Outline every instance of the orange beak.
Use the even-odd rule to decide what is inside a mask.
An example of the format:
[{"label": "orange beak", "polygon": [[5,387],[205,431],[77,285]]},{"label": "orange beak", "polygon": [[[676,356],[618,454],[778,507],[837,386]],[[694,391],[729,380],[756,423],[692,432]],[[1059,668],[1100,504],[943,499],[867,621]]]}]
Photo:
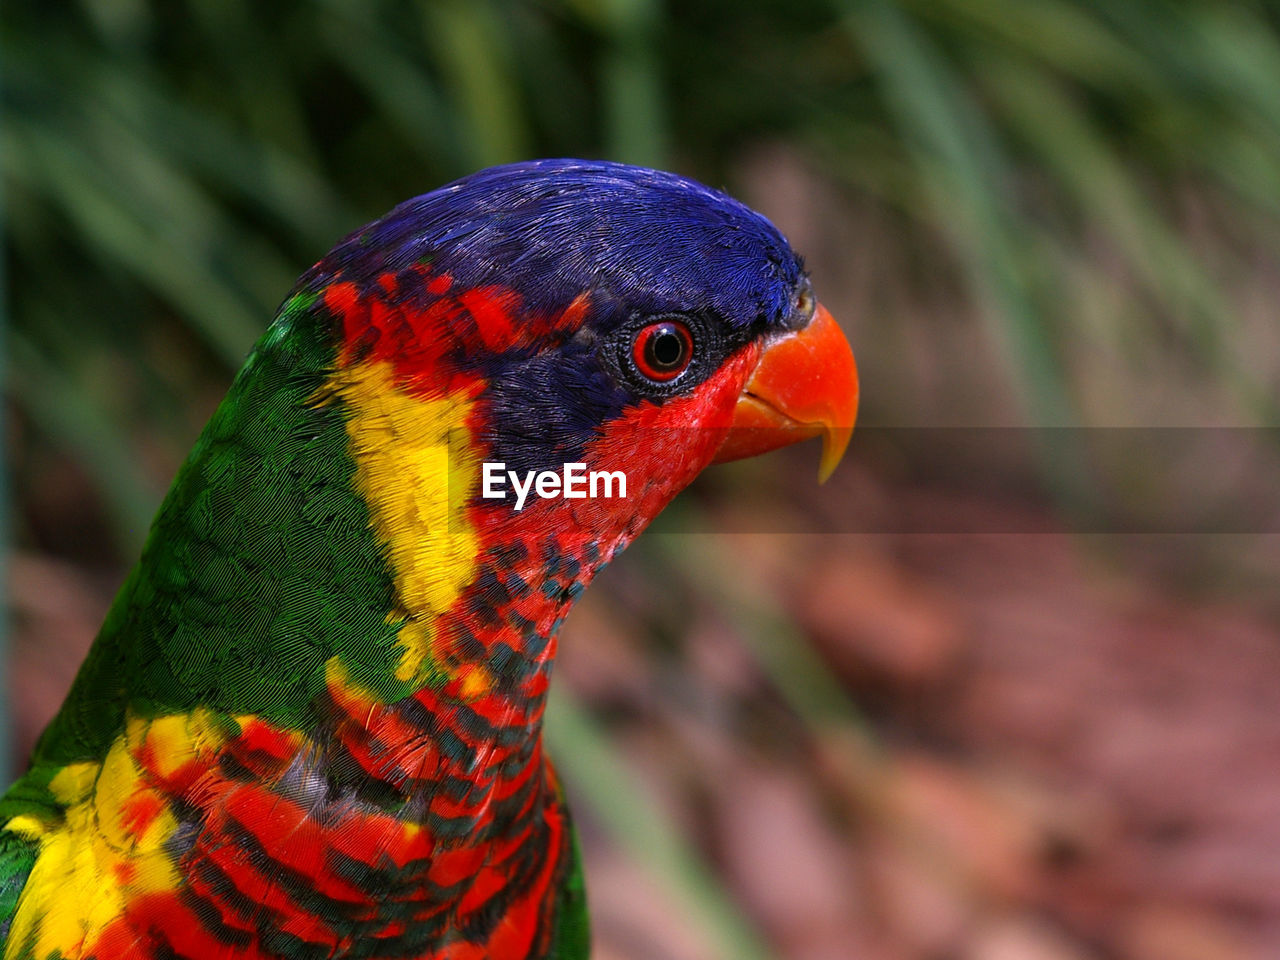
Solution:
[{"label": "orange beak", "polygon": [[735,408],[730,430],[713,460],[723,462],[752,456],[819,435],[823,436],[823,449],[819,469],[819,482],[824,482],[840,462],[851,438],[858,405],[859,387],[855,362],[849,342],[828,311],[820,304],[807,327],[768,343]]}]

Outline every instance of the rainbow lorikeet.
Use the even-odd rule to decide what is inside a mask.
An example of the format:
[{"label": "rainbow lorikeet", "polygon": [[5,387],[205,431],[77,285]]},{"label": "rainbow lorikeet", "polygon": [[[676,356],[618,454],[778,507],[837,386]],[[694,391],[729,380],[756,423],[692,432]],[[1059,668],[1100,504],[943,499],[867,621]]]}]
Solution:
[{"label": "rainbow lorikeet", "polygon": [[559,624],[591,579],[706,465],[824,433],[826,472],[845,450],[856,410],[857,382],[849,344],[814,297],[800,261],[769,221],[721,193],[674,175],[612,163],[554,160],[491,168],[412,200],[348,237],[299,279],[185,462],[62,708],[39,741],[29,770],[0,803],[0,923],[4,960],[62,958],[450,958],[583,958],[589,952],[581,873],[561,792],[539,733]]}]

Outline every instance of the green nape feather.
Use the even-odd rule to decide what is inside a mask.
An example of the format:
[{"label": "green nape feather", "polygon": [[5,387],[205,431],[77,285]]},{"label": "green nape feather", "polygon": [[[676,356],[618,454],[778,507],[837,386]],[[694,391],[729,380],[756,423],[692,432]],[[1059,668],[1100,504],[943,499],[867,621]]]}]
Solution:
[{"label": "green nape feather", "polygon": [[351,483],[356,468],[349,454],[342,410],[313,402],[334,364],[335,345],[326,325],[309,320],[315,298],[300,295],[289,302],[246,364],[179,473],[156,518],[142,556],[118,596],[64,706],[41,739],[34,756],[37,765],[101,759],[122,728],[125,703],[144,714],[161,715],[205,707],[230,715],[253,714],[290,727],[306,727],[325,681],[325,660],[340,651],[352,676],[387,696],[406,695],[409,688],[389,682],[399,655],[386,614],[394,602],[382,548],[371,533],[368,508]]}]

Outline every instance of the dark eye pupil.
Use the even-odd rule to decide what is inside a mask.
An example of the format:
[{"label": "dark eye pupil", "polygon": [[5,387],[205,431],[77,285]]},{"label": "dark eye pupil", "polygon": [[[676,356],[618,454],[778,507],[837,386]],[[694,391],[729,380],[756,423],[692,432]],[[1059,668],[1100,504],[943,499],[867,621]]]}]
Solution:
[{"label": "dark eye pupil", "polygon": [[649,339],[648,346],[649,360],[652,365],[660,369],[669,369],[676,366],[682,361],[685,349],[684,340],[679,334],[669,327],[664,327],[655,332]]}]

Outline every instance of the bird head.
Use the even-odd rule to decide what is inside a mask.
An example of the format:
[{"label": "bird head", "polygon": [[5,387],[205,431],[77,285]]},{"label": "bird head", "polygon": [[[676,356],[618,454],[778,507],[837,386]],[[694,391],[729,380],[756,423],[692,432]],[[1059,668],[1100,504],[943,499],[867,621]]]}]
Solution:
[{"label": "bird head", "polygon": [[[669,173],[606,162],[551,160],[492,167],[410,201],[345,240],[304,278],[303,288],[319,292],[341,322],[340,365],[349,384],[377,369],[377,388],[418,400],[423,418],[450,419],[466,433],[445,444],[454,459],[445,471],[470,510],[470,525],[583,530],[603,543],[626,542],[710,462],[746,456],[819,434],[824,440],[821,476],[829,475],[848,443],[857,406],[857,380],[851,351],[837,325],[818,303],[799,258],[769,220],[722,193]],[[519,497],[509,478],[562,472],[565,464],[582,464],[582,473],[623,473],[627,497]],[[501,497],[483,497],[483,464],[501,480]],[[360,405],[359,390],[347,390],[348,401]]]}]

